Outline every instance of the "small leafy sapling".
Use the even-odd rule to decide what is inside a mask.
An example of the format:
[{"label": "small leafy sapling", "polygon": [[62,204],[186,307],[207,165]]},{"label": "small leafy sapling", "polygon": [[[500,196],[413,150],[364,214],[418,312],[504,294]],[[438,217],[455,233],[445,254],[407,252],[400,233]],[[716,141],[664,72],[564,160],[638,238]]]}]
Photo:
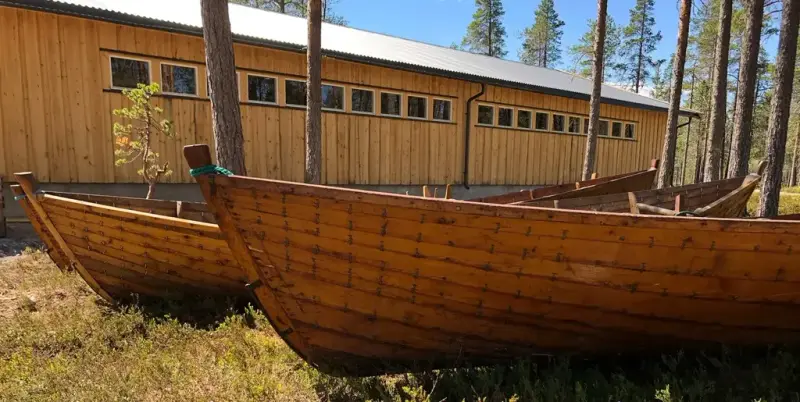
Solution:
[{"label": "small leafy sapling", "polygon": [[139,83],[135,89],[126,89],[122,92],[133,104],[129,107],[113,110],[114,115],[125,119],[125,124],[115,122],[113,128],[116,147],[115,152],[115,166],[120,166],[138,161],[141,163],[141,167],[137,172],[145,181],[148,185],[147,199],[151,199],[155,192],[155,187],[159,180],[171,174],[168,161],[160,165],[159,154],[153,151],[152,144],[158,136],[175,137],[172,124],[169,120],[160,118],[164,110],[150,102],[153,96],[159,92],[161,87],[156,83],[146,85]]}]

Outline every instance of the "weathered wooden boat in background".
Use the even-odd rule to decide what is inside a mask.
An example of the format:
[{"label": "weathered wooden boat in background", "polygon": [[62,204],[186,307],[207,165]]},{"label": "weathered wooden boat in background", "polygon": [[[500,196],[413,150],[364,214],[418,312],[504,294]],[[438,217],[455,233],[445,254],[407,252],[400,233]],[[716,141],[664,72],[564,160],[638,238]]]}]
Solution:
[{"label": "weathered wooden boat in background", "polygon": [[582,181],[513,192],[492,196],[471,199],[467,201],[488,203],[507,204],[537,200],[544,200],[567,199],[635,191],[650,189],[653,184],[659,165],[658,159],[652,161],[650,169],[640,171]]},{"label": "weathered wooden boat in background", "polygon": [[[505,361],[529,354],[600,354],[715,344],[777,344],[800,341],[800,264],[800,222],[649,216],[535,208],[394,195],[234,176],[208,174],[195,177],[234,254],[247,274],[250,285],[277,332],[298,354],[327,373],[364,375]],[[183,150],[192,169],[212,163],[206,146],[189,146]]]},{"label": "weathered wooden boat in background", "polygon": [[681,213],[686,215],[725,218],[740,217],[746,208],[747,202],[761,179],[760,173],[753,173],[748,176],[676,187],[589,197],[567,199],[524,202],[520,205],[540,207],[622,213],[627,212],[645,214],[674,215]]},{"label": "weathered wooden boat in background", "polygon": [[[203,204],[69,193],[40,191],[32,173],[16,174],[19,186],[14,188],[14,192],[37,233],[46,245],[53,261],[63,270],[74,268],[96,293],[110,301],[128,298],[132,294],[163,298],[197,295],[247,296],[244,274],[229,249],[216,224],[199,221],[211,219]],[[183,219],[176,216],[190,216],[199,220]]]}]

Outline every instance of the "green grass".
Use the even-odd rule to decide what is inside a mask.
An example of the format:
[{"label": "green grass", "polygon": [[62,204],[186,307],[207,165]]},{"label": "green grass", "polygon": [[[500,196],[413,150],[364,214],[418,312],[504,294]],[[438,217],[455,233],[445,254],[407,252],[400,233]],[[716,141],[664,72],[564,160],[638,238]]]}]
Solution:
[{"label": "green grass", "polygon": [[[782,188],[779,206],[779,215],[794,214],[800,214],[800,187]],[[747,209],[751,216],[753,216],[757,210],[760,194],[759,190],[756,190],[748,201]]]},{"label": "green grass", "polygon": [[722,349],[693,354],[678,352],[661,356],[595,361],[561,358],[535,363],[523,359],[507,366],[437,371],[415,374],[360,378],[335,378],[321,374],[301,361],[273,332],[262,315],[249,307],[238,309],[217,301],[212,319],[199,322],[175,317],[189,317],[179,305],[111,307],[94,295],[75,273],[61,274],[43,253],[37,251],[18,257],[0,260],[0,401],[103,400],[179,401],[196,400],[234,401],[238,400],[289,401],[506,401],[702,401],[800,401],[800,352],[778,349],[752,351]]}]

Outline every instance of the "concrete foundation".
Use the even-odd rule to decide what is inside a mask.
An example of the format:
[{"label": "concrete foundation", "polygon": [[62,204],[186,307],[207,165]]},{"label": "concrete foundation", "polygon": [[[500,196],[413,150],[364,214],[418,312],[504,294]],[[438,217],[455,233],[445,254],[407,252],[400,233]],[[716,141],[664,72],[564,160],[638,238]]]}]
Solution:
[{"label": "concrete foundation", "polygon": [[[143,184],[112,184],[42,183],[40,187],[44,190],[108,195],[132,197],[145,197],[147,192],[147,186]],[[538,186],[508,186],[486,185],[472,185],[468,190],[462,185],[451,185],[452,199],[469,199],[533,188]],[[194,183],[180,184],[173,184],[163,183],[156,186],[156,198],[174,200],[204,202],[198,186]],[[384,185],[351,185],[342,187],[383,192],[416,195],[422,195],[422,186]],[[3,183],[3,193],[5,197],[5,217],[14,222],[27,219],[10,191],[9,183]],[[431,193],[436,189],[438,198],[444,197],[445,186],[429,186]]]}]

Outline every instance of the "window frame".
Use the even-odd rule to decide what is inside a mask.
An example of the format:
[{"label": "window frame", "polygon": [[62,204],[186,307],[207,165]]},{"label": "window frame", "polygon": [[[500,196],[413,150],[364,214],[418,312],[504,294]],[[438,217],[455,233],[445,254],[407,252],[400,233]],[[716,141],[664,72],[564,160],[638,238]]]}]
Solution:
[{"label": "window frame", "polygon": [[[245,98],[246,102],[251,103],[263,104],[268,105],[278,105],[279,95],[279,83],[280,81],[278,77],[272,76],[256,73],[245,72],[246,78],[246,85]],[[255,100],[251,100],[249,97],[249,76],[253,76],[265,78],[270,78],[275,80],[275,102],[271,102]],[[237,80],[239,79],[237,71]]]},{"label": "window frame", "polygon": [[[370,115],[377,115],[377,107],[378,103],[376,97],[376,90],[368,88],[351,86],[350,89],[350,112],[355,114]],[[353,104],[352,97],[355,90],[370,92],[372,93],[372,112],[357,111],[353,109]]]},{"label": "window frame", "polygon": [[[535,110],[533,115],[534,119],[533,122],[533,126],[535,131],[545,132],[549,132],[550,130],[551,117],[552,113],[545,111],[539,110]],[[547,122],[547,127],[543,129],[537,128],[537,115],[539,114],[543,114],[547,116],[546,120]]]},{"label": "window frame", "polygon": [[[486,127],[495,127],[496,121],[497,108],[495,105],[486,103],[478,103],[476,106],[476,125]],[[480,107],[488,107],[492,109],[492,113],[491,114],[492,118],[492,122],[487,124],[488,123],[481,123],[480,120],[481,115],[480,114]]]},{"label": "window frame", "polygon": [[[630,140],[635,140],[636,138],[636,123],[632,122],[624,122],[623,131],[623,136],[622,138]],[[628,128],[626,127],[631,126],[633,130],[632,135],[631,137],[627,137],[626,133]]]},{"label": "window frame", "polygon": [[[384,90],[379,91],[380,96],[378,105],[379,107],[379,115],[382,116],[396,118],[403,118],[403,93],[401,92],[390,91]],[[398,114],[383,113],[383,102],[382,95],[384,93],[393,95],[397,95],[399,98],[398,104],[399,106]]]},{"label": "window frame", "polygon": [[149,86],[153,79],[152,64],[150,60],[142,58],[128,56],[109,54],[108,60],[109,74],[109,88],[118,90],[129,89],[135,89],[135,87],[131,88],[127,87],[114,86],[112,58],[132,60],[143,62],[147,63],[148,77],[150,82],[144,84]]},{"label": "window frame", "polygon": [[[496,127],[501,128],[507,129],[510,128],[514,128],[514,117],[516,116],[515,109],[517,108],[497,105],[497,120]],[[501,125],[500,122],[500,114],[503,109],[512,111],[511,112],[510,125]]]},{"label": "window frame", "polygon": [[[611,121],[609,136],[609,137],[614,138],[624,138],[624,123],[620,121]],[[614,127],[617,123],[618,124],[620,128],[620,132],[618,136],[614,136]]]},{"label": "window frame", "polygon": [[[528,130],[532,130],[534,126],[534,111],[531,109],[517,108],[515,114],[516,120],[515,128],[519,129]],[[523,127],[519,126],[519,113],[521,112],[525,112],[529,113],[529,127]]]},{"label": "window frame", "polygon": [[[567,115],[566,118],[566,123],[565,127],[566,129],[566,133],[570,134],[574,134],[581,135],[581,131],[582,127],[583,119],[581,116],[573,115]],[[577,132],[574,132],[570,131],[570,120],[573,119],[578,119],[578,121]]]},{"label": "window frame", "polygon": [[[320,100],[321,110],[325,111],[340,112],[346,113],[347,111],[346,86],[344,85],[336,84],[328,82],[322,82],[320,89]],[[342,109],[324,107],[322,99],[322,87],[325,85],[342,88]],[[306,99],[306,104],[308,103],[308,99]]]},{"label": "window frame", "polygon": [[[612,138],[610,134],[611,134],[611,124],[610,120],[604,119],[603,120],[602,118],[598,120],[598,130],[597,137],[599,137]],[[607,128],[605,136],[602,132],[602,130],[603,122],[605,122]]]},{"label": "window frame", "polygon": [[[284,106],[294,108],[302,108],[304,109],[308,107],[308,100],[306,95],[306,105],[293,104],[288,102],[289,91],[285,89],[288,81],[304,83],[302,84],[307,85],[307,81],[289,78],[283,78],[284,86]],[[307,92],[307,87],[306,90]]]},{"label": "window frame", "polygon": [[[432,110],[431,117],[431,121],[448,122],[453,122],[453,103],[451,99],[444,98],[438,97],[431,97],[432,102],[431,103]],[[436,101],[440,101],[447,102],[449,106],[449,119],[439,119],[435,117],[435,111],[436,113],[435,104]]]},{"label": "window frame", "polygon": [[[551,112],[551,125],[550,130],[551,132],[562,133],[566,133],[567,125],[567,115],[563,113],[557,113],[553,112],[552,114]],[[557,131],[555,121],[556,117],[561,117],[562,119],[562,129]]]},{"label": "window frame", "polygon": [[[406,94],[406,118],[414,120],[423,120],[421,121],[429,120],[428,117],[429,113],[428,109],[430,104],[429,101],[429,97],[424,95]],[[416,98],[425,99],[425,105],[424,110],[426,115],[423,117],[412,116],[408,114],[409,106],[408,108],[408,103],[412,97]]]},{"label": "window frame", "polygon": [[[159,73],[161,85],[161,93],[173,96],[195,97],[199,97],[199,86],[198,73],[199,69],[197,66],[188,64],[180,63],[176,63],[169,61],[165,62],[163,61],[159,61]],[[164,83],[163,72],[161,69],[163,65],[175,66],[180,67],[191,68],[194,70],[195,84],[195,94],[188,94],[169,91],[163,91]]]}]

